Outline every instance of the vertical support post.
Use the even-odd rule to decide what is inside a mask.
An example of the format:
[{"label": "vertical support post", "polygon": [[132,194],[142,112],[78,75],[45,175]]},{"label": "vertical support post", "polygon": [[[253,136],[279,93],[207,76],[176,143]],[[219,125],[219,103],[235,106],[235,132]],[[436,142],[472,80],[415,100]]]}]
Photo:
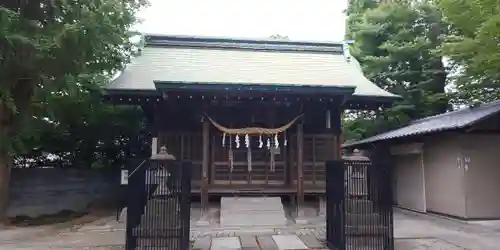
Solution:
[{"label": "vertical support post", "polygon": [[208,204],[208,170],[210,162],[209,141],[209,131],[210,125],[208,120],[207,119],[203,119],[202,135],[203,155],[202,167],[201,186],[201,198],[202,206],[204,210],[207,208]]},{"label": "vertical support post", "polygon": [[304,190],[303,169],[303,122],[304,121],[300,120],[297,126],[297,204],[298,206],[303,205],[304,199]]},{"label": "vertical support post", "polygon": [[327,223],[326,228],[327,244],[330,249],[337,249],[342,250],[346,249],[345,218],[345,167],[342,160],[341,149],[341,106],[338,105],[326,112],[326,131],[332,135],[329,148],[328,149],[333,151],[327,153],[328,158],[325,165],[326,179],[326,198],[327,202],[326,211],[326,219]]},{"label": "vertical support post", "polygon": [[330,119],[330,128],[327,128],[332,132],[333,136],[333,141],[334,151],[332,155],[332,160],[341,160],[342,158],[341,154],[342,150],[341,146],[342,144],[341,133],[342,135],[341,122],[341,118],[342,112],[341,107],[336,107],[334,112],[331,113],[331,115],[328,115],[328,119]]},{"label": "vertical support post", "polygon": [[208,170],[210,163],[210,137],[209,133],[210,125],[208,119],[202,117],[202,163],[201,176],[200,193],[202,212],[200,219],[195,223],[199,226],[205,226],[209,225],[208,214]]},{"label": "vertical support post", "polygon": [[211,144],[210,153],[211,157],[210,158],[210,165],[209,163],[210,168],[209,185],[213,184],[214,183],[215,169],[215,146],[216,140],[215,136],[211,136],[212,140]]},{"label": "vertical support post", "polygon": [[303,147],[304,139],[303,130],[303,124],[304,122],[302,117],[298,122],[297,127],[297,197],[296,201],[297,209],[297,217],[295,220],[296,224],[306,224],[308,220],[305,220],[304,207],[303,208],[304,202],[304,188],[303,165]]}]

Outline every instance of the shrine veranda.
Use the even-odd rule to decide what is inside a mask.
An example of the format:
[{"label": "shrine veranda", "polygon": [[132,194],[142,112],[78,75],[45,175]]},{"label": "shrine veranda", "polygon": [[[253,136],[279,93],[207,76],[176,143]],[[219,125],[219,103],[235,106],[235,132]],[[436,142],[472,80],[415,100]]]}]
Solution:
[{"label": "shrine veranda", "polygon": [[209,196],[232,195],[288,195],[302,202],[305,195],[320,195],[325,193],[325,161],[341,159],[341,114],[346,109],[379,109],[387,106],[399,97],[377,87],[363,76],[358,63],[345,53],[345,45],[338,43],[327,43],[192,37],[160,36],[146,36],[146,45],[142,52],[106,91],[105,101],[119,105],[140,105],[147,118],[152,137],[157,138],[158,148],[162,146],[179,160],[192,162],[192,193],[201,195],[202,201],[207,203]]}]

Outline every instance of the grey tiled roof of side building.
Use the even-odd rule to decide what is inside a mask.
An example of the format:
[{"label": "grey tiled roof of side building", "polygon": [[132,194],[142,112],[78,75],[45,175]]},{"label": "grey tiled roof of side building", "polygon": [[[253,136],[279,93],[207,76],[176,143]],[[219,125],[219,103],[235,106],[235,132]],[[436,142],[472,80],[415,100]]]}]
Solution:
[{"label": "grey tiled roof of side building", "polygon": [[[397,98],[398,96],[378,87],[364,76],[358,62],[352,57],[349,61],[342,51],[340,43],[315,43],[295,42],[291,45],[286,42],[270,44],[257,40],[237,41],[233,42],[214,38],[202,39],[191,37],[156,36],[155,39],[163,39],[160,45],[151,46],[146,43],[141,54],[135,58],[111,84],[107,89],[112,90],[155,90],[154,81],[198,83],[266,84],[327,87],[355,87],[354,96],[367,97],[380,97]],[[242,49],[246,46],[257,47],[263,50]],[[288,51],[279,51],[279,48],[292,48]]]},{"label": "grey tiled roof of side building", "polygon": [[450,112],[428,117],[413,121],[409,125],[390,131],[386,132],[364,139],[343,144],[342,147],[348,147],[381,141],[418,135],[423,135],[428,133],[463,128],[478,122],[483,119],[500,112],[500,99],[492,102],[473,107],[465,108]]}]

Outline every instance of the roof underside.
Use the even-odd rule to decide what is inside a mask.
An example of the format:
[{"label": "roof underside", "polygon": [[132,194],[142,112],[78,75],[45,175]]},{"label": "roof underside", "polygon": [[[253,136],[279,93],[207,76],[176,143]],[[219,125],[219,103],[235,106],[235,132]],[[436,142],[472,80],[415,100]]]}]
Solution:
[{"label": "roof underside", "polygon": [[372,137],[349,143],[344,144],[343,147],[348,147],[359,146],[365,144],[406,137],[422,135],[430,133],[463,128],[474,124],[484,119],[500,112],[500,100],[495,101],[475,107],[466,108],[446,113],[417,120],[404,127],[394,130],[376,135]]},{"label": "roof underside", "polygon": [[155,82],[160,82],[164,84],[172,83],[201,84],[207,83],[263,85],[284,85],[294,87],[318,87],[355,88],[354,97],[371,97],[394,98],[399,97],[378,87],[365,78],[357,61],[344,56],[342,45],[333,43],[294,42],[282,41],[248,40],[239,40],[208,38],[149,36],[147,43],[140,56],[134,58],[118,78],[114,80],[107,90],[130,91],[156,91]]}]

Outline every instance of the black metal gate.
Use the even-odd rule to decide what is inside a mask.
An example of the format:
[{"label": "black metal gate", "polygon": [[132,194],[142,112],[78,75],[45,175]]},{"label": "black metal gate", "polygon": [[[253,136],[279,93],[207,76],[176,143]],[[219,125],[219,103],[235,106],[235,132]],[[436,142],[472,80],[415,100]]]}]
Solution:
[{"label": "black metal gate", "polygon": [[189,249],[190,217],[190,194],[191,182],[190,174],[191,166],[189,163],[170,160],[146,160],[139,163],[136,162],[135,167],[130,168],[128,183],[129,188],[128,195],[127,221],[126,228],[126,250],[134,250],[139,249],[143,250],[170,249],[174,250],[181,249]]},{"label": "black metal gate", "polygon": [[327,244],[330,249],[337,249],[342,250],[349,249],[394,250],[392,194],[390,165],[372,163],[369,159],[364,160],[346,159],[342,161],[329,161],[326,165],[327,227],[326,233]]}]

